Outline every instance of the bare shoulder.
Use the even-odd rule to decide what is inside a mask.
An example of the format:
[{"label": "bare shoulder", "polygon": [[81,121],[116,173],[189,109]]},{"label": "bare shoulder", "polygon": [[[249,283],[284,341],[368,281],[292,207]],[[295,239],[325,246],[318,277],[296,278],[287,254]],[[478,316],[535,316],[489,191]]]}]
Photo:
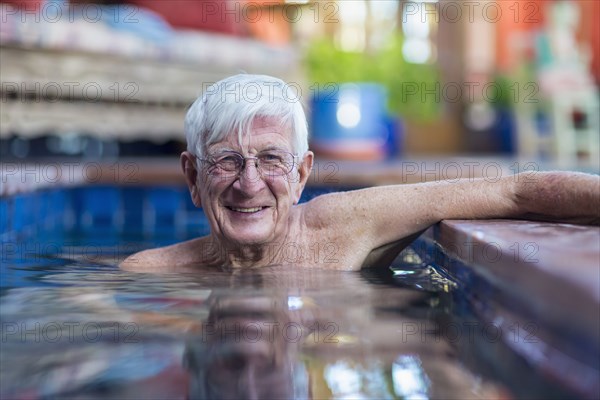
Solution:
[{"label": "bare shoulder", "polygon": [[373,187],[368,189],[363,189],[350,191],[329,193],[318,196],[300,206],[302,210],[303,217],[309,226],[322,227],[329,227],[333,223],[337,223],[344,219],[349,219],[352,212],[358,211],[361,200],[368,192],[373,190]]},{"label": "bare shoulder", "polygon": [[302,225],[306,230],[306,234],[312,242],[328,242],[335,243],[336,247],[343,248],[351,248],[357,251],[361,248],[371,250],[375,244],[373,240],[374,231],[371,225],[373,211],[368,200],[374,189],[363,189],[353,191],[329,193],[317,197],[299,206],[300,210]]},{"label": "bare shoulder", "polygon": [[341,192],[330,193],[319,196],[304,204],[303,217],[307,226],[322,229],[330,229],[340,232],[358,234],[367,232],[375,222],[375,216],[382,215],[387,219],[391,211],[398,208],[399,198],[407,199],[411,193],[408,186],[399,185],[392,187],[373,187]]},{"label": "bare shoulder", "polygon": [[163,247],[144,250],[129,256],[119,264],[119,268],[127,271],[138,272],[167,272],[179,270],[181,266],[193,264],[197,262],[197,249],[202,247],[203,242],[207,239],[202,237]]}]

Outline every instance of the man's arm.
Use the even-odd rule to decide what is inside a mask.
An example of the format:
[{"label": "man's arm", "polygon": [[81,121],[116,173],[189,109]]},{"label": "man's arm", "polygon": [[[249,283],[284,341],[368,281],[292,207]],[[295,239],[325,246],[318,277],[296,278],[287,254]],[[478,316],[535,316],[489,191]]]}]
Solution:
[{"label": "man's arm", "polygon": [[520,218],[534,220],[562,222],[591,225],[600,225],[600,176],[571,172],[542,172],[538,173],[520,174],[515,188],[515,200]]},{"label": "man's arm", "polygon": [[466,219],[519,218],[599,225],[600,221],[600,177],[581,173],[563,172],[541,172],[537,173],[524,173],[492,181],[484,178],[448,182],[444,181],[407,185],[385,186],[325,196],[319,199],[314,217],[323,225],[329,225],[338,232],[339,236],[343,235],[351,241],[356,240],[363,246],[374,249],[415,234],[444,219]]}]

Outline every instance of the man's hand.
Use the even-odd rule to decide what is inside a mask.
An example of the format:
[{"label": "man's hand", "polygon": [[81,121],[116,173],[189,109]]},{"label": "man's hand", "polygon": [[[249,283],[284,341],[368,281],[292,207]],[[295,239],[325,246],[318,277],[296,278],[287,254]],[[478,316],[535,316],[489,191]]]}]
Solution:
[{"label": "man's hand", "polygon": [[516,175],[515,202],[520,218],[526,219],[581,224],[600,225],[600,176],[571,172],[540,172],[538,173],[524,173]]}]

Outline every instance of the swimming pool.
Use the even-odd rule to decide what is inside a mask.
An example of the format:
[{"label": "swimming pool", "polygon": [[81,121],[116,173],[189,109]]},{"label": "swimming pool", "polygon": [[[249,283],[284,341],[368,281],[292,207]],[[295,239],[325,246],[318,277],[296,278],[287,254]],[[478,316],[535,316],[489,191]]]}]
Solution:
[{"label": "swimming pool", "polygon": [[[385,265],[358,273],[318,270],[294,270],[290,264],[243,272],[209,270],[193,274],[140,274],[124,272],[115,267],[119,260],[139,249],[172,243],[209,232],[207,222],[189,201],[186,189],[178,186],[142,187],[90,186],[67,189],[47,189],[0,199],[2,238],[0,390],[3,398],[348,398],[500,398],[521,397],[552,398],[593,396],[598,385],[587,376],[598,370],[592,344],[578,340],[567,350],[580,363],[573,366],[579,378],[566,383],[546,374],[515,346],[544,352],[550,341],[530,343],[534,320],[513,318],[524,323],[518,326],[487,316],[497,289],[481,278],[454,264],[455,276],[448,273],[449,261],[426,236],[402,253],[390,270]],[[305,192],[304,200],[333,189],[312,189]],[[518,312],[506,301],[504,317]],[[549,337],[540,331],[535,332],[535,339]]]}]

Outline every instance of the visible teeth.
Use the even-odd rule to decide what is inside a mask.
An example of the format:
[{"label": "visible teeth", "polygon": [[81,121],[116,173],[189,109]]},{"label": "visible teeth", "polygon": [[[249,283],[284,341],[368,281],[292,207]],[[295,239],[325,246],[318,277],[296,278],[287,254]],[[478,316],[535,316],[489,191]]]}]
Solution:
[{"label": "visible teeth", "polygon": [[233,210],[239,212],[247,213],[251,213],[256,212],[262,210],[263,207],[247,208],[245,208],[229,207]]}]

